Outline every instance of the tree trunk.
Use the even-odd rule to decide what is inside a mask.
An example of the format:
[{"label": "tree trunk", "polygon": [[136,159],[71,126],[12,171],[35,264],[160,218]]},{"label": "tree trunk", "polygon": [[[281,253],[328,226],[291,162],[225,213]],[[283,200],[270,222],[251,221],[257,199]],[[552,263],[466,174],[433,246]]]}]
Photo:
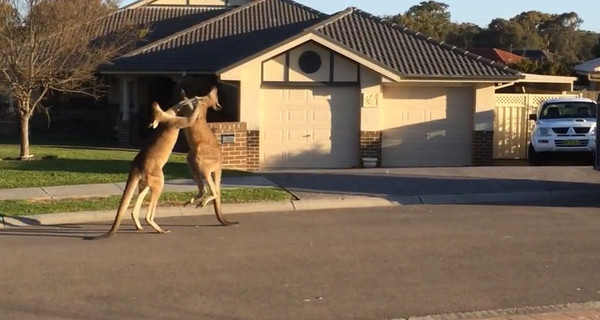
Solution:
[{"label": "tree trunk", "polygon": [[25,114],[21,114],[20,119],[20,156],[21,160],[29,160],[31,156],[29,152],[29,125],[30,115]]}]

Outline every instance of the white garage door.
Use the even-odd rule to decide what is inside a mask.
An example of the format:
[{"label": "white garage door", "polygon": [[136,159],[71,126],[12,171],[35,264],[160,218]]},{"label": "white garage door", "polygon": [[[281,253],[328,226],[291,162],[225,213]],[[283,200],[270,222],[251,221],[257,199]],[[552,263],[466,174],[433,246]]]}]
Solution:
[{"label": "white garage door", "polygon": [[471,143],[474,103],[473,88],[446,88],[442,87],[432,88],[419,87],[407,88],[397,88],[386,87],[383,94],[386,99],[384,110],[384,128],[382,140],[382,165],[387,167],[402,166],[408,167],[415,166],[466,166],[471,164]]},{"label": "white garage door", "polygon": [[359,165],[359,88],[349,87],[322,87],[324,88],[282,89],[262,89],[263,119],[261,126],[261,139],[260,143],[261,157],[261,167],[266,168],[347,168]]}]

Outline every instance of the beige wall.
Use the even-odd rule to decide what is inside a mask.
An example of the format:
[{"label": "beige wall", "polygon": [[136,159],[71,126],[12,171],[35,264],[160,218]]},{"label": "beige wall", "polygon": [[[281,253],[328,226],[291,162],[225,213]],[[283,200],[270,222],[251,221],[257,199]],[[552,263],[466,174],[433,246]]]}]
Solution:
[{"label": "beige wall", "polygon": [[262,63],[255,61],[247,64],[245,68],[241,71],[240,80],[240,122],[247,122],[247,130],[260,130],[260,120],[262,117],[262,108],[259,107],[262,105],[261,82],[261,78],[260,76]]},{"label": "beige wall", "polygon": [[475,91],[474,96],[474,100],[475,111],[473,129],[476,131],[494,131],[494,119],[495,97],[495,88],[493,84],[477,84],[474,88]]},{"label": "beige wall", "polygon": [[282,54],[267,61],[263,65],[263,81],[271,81],[275,82],[280,81],[285,81],[286,58],[286,54]]},{"label": "beige wall", "polygon": [[361,97],[362,101],[360,102],[361,122],[360,127],[361,131],[378,131],[382,130],[382,121],[383,97],[381,83],[381,75],[365,67],[361,67],[360,74]]}]

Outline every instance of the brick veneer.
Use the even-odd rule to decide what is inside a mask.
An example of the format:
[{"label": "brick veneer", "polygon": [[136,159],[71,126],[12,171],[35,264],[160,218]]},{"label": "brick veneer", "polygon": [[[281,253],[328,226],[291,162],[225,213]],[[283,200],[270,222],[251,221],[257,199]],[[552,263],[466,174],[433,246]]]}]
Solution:
[{"label": "brick veneer", "polygon": [[[248,133],[246,129],[246,123],[240,122],[217,122],[213,123],[209,123],[209,126],[216,136],[218,141],[221,145],[221,149],[223,160],[223,168],[234,169],[248,170],[248,163],[247,140]],[[221,144],[223,134],[234,134],[234,141],[230,143]]]},{"label": "brick veneer", "polygon": [[247,132],[247,170],[253,171],[257,171],[260,169],[259,156],[259,148],[260,132],[257,130],[251,130]]},{"label": "brick veneer", "polygon": [[493,143],[494,131],[473,131],[472,140],[472,166],[484,166],[491,165],[493,160]]},{"label": "brick veneer", "polygon": [[378,159],[377,166],[381,166],[382,140],[382,131],[360,131],[360,158],[369,157],[373,157]]}]

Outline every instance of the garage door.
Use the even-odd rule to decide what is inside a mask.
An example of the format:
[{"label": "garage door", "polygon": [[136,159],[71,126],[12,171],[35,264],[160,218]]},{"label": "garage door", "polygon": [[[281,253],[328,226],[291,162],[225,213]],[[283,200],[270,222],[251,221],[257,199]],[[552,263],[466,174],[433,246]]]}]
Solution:
[{"label": "garage door", "polygon": [[263,119],[261,126],[261,167],[266,168],[347,168],[359,165],[359,89],[352,87],[324,87],[322,88],[290,89],[262,89]]},{"label": "garage door", "polygon": [[385,102],[384,111],[384,128],[382,140],[382,165],[387,167],[404,166],[466,166],[471,164],[471,142],[473,115],[473,105],[474,101],[472,88],[424,88],[420,87],[408,88],[397,88],[386,87],[384,91]]}]

